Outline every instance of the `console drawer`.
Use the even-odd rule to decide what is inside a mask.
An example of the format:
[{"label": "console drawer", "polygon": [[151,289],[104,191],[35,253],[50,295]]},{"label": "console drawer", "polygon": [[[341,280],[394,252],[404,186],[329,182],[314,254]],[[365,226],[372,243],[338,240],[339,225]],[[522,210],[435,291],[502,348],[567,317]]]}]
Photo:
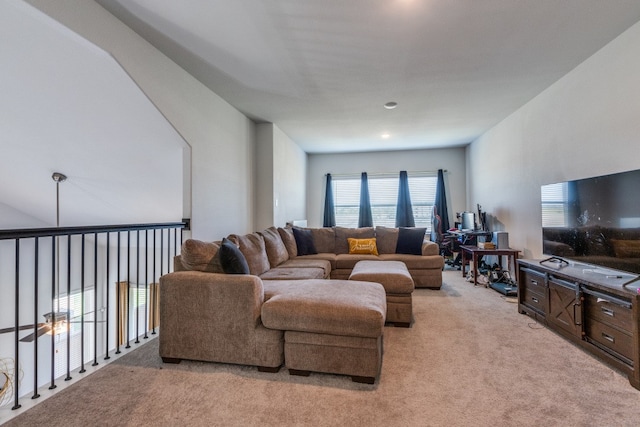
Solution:
[{"label": "console drawer", "polygon": [[531,291],[527,286],[522,289],[522,303],[535,309],[538,311],[546,314],[547,306],[547,300],[546,295]]},{"label": "console drawer", "polygon": [[619,329],[631,335],[633,329],[632,310],[619,304],[615,303],[616,299],[609,298],[605,295],[599,296],[589,294],[585,294],[585,299],[584,303],[585,309],[585,317],[599,321]]},{"label": "console drawer", "polygon": [[587,318],[585,326],[585,335],[603,346],[608,348],[625,357],[628,359],[633,360],[633,350],[632,337],[628,334],[599,321]]},{"label": "console drawer", "polygon": [[531,293],[534,293],[542,297],[546,296],[546,284],[545,275],[536,271],[525,268],[521,269],[522,273],[522,279],[523,281],[522,286]]}]

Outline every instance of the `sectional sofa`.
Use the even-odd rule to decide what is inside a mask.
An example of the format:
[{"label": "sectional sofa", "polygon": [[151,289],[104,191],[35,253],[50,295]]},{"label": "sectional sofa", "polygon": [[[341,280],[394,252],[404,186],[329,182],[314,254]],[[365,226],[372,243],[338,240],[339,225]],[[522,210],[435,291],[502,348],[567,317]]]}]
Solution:
[{"label": "sectional sofa", "polygon": [[263,370],[277,370],[284,363],[291,373],[325,372],[349,375],[356,381],[371,383],[378,375],[382,361],[382,342],[388,302],[394,302],[379,283],[348,280],[353,267],[359,260],[404,261],[416,287],[440,288],[442,281],[443,260],[436,244],[425,240],[424,230],[376,227],[353,229],[336,227],[303,229],[271,227],[258,233],[231,235],[219,242],[208,243],[189,239],[183,245],[181,254],[174,259],[175,271],[160,278],[160,354],[165,362],[178,362],[183,359],[254,365]]}]

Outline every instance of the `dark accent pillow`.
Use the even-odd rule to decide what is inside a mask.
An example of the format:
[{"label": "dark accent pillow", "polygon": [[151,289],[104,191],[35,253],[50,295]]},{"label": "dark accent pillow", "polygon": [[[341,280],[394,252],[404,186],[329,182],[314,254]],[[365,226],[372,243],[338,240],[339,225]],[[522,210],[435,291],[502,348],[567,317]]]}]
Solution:
[{"label": "dark accent pillow", "polygon": [[405,254],[422,255],[422,247],[426,231],[426,228],[399,228],[397,244],[396,249],[396,253],[401,254]]},{"label": "dark accent pillow", "polygon": [[250,270],[245,257],[236,245],[226,238],[223,238],[219,251],[220,253],[220,259],[223,271],[228,274],[249,274]]},{"label": "dark accent pillow", "polygon": [[311,230],[302,229],[298,228],[293,228],[293,232],[296,243],[297,249],[297,255],[300,256],[314,254],[318,253],[315,246]]}]

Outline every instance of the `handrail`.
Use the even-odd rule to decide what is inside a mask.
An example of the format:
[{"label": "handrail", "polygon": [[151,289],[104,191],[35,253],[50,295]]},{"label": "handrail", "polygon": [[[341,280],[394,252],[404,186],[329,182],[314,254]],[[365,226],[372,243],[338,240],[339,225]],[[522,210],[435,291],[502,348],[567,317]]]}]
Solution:
[{"label": "handrail", "polygon": [[83,226],[65,227],[34,228],[16,229],[10,229],[0,230],[0,240],[18,239],[27,238],[85,234],[124,231],[146,230],[153,229],[180,228],[186,228],[187,222],[172,222],[170,223],[129,224],[113,225]]},{"label": "handrail", "polygon": [[[66,381],[71,379],[71,342],[74,336],[79,336],[80,361],[76,366],[81,374],[85,372],[84,350],[92,352],[93,366],[98,365],[98,352],[106,360],[110,359],[110,352],[120,353],[120,346],[124,344],[129,348],[131,339],[148,338],[147,332],[156,333],[157,324],[158,278],[172,270],[171,257],[176,255],[183,239],[182,231],[189,228],[188,220],[177,222],[13,229],[0,230],[0,242],[5,241],[0,248],[0,256],[15,260],[15,271],[0,271],[0,278],[13,281],[13,325],[2,326],[4,332],[14,336],[13,410],[20,408],[20,395],[33,390],[32,400],[39,397],[38,389],[45,385],[37,379],[45,359],[38,355],[38,337],[43,334],[42,321],[43,314],[52,339],[42,342],[42,346],[50,346],[50,389],[56,388],[56,364],[58,344],[54,336],[66,341],[66,351],[62,351],[60,356],[66,359]],[[29,373],[33,378],[33,388],[18,383],[20,365],[24,371],[26,365],[22,360],[22,346],[32,346],[33,368]],[[79,297],[81,306],[77,315],[79,330],[71,331],[71,294]],[[11,291],[4,293],[2,310],[10,311]],[[101,331],[103,345],[98,346],[98,322],[102,322]],[[25,304],[21,302],[21,293],[34,300]],[[85,307],[85,297],[93,300],[92,306]],[[85,332],[93,343],[93,349],[85,341]],[[34,275],[20,273],[30,267]],[[93,319],[84,317],[92,314],[85,309],[93,309]],[[98,311],[107,317],[98,321]],[[93,322],[93,328],[85,328],[85,323]],[[86,239],[93,239],[93,244],[87,246]],[[25,332],[32,332],[28,337],[22,336]],[[26,323],[24,314],[31,320]],[[57,329],[62,324],[66,329]],[[28,322],[28,329],[22,326]]]}]

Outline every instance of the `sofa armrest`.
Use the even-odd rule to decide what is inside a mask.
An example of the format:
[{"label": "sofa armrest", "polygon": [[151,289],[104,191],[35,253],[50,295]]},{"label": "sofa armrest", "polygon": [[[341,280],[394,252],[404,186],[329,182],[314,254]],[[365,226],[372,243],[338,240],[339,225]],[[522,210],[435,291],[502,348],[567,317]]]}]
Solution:
[{"label": "sofa armrest", "polygon": [[203,320],[203,316],[210,319],[228,319],[224,323],[237,324],[242,321],[250,323],[250,327],[254,328],[259,319],[261,307],[264,300],[264,293],[262,281],[259,277],[250,275],[238,275],[192,271],[181,271],[163,275],[160,279],[160,295],[161,315],[181,317],[199,317]]},{"label": "sofa armrest", "polygon": [[426,239],[423,241],[422,250],[422,255],[425,256],[435,255],[439,255],[439,245],[436,243]]},{"label": "sofa armrest", "polygon": [[263,284],[260,278],[250,275],[235,275],[190,271],[168,273],[160,278],[160,356],[170,358],[217,361],[232,363],[250,363],[240,357],[255,340],[256,329],[260,324],[260,313],[264,298]]}]

